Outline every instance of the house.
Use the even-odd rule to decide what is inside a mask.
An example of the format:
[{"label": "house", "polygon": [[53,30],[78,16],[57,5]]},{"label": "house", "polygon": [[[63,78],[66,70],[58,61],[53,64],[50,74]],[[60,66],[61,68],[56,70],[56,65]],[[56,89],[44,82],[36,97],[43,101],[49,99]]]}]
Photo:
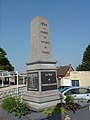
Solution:
[{"label": "house", "polygon": [[61,86],[81,86],[90,87],[90,71],[74,71],[74,70],[70,64],[66,66],[63,66],[57,67],[57,81],[58,87]]},{"label": "house", "polygon": [[81,86],[90,87],[90,71],[71,71],[70,73],[70,77],[72,85],[73,86]]},{"label": "house", "polygon": [[70,72],[73,71],[74,71],[74,70],[71,65],[72,64],[68,64],[70,65],[57,67],[57,77],[61,77],[61,78],[70,76]]},{"label": "house", "polygon": [[71,86],[70,73],[72,71],[74,71],[73,66],[72,68],[71,64],[70,64],[66,66],[61,66],[57,67],[57,79],[58,87],[61,86]]}]

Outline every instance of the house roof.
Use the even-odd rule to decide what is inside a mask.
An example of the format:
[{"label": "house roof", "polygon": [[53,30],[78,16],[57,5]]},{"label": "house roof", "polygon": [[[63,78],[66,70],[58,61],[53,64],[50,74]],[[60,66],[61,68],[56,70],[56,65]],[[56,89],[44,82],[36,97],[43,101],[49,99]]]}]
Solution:
[{"label": "house roof", "polygon": [[71,64],[70,64],[66,66],[63,66],[57,67],[57,76],[64,77],[67,72],[69,69],[70,68],[72,68],[72,70],[75,70],[71,67]]}]

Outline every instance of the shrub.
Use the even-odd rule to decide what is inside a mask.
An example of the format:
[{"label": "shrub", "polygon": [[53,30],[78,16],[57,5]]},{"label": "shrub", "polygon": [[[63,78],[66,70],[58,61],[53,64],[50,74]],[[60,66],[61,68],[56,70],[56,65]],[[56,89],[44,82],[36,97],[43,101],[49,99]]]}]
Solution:
[{"label": "shrub", "polygon": [[73,111],[75,114],[75,110],[76,111],[81,108],[81,107],[82,106],[77,103],[72,102],[74,103],[69,102],[71,103],[66,103],[66,109],[70,111]]},{"label": "shrub", "polygon": [[5,110],[12,113],[13,112],[15,112],[15,115],[21,117],[21,116],[25,116],[30,113],[30,111],[28,105],[22,101],[18,98],[16,97],[8,96],[4,98],[2,102],[1,107]]},{"label": "shrub", "polygon": [[45,113],[49,116],[53,115],[54,114],[68,114],[68,111],[73,111],[74,112],[82,107],[78,104],[76,103],[71,102],[73,103],[69,102],[67,103],[59,103],[55,106],[50,107],[44,110]]},{"label": "shrub", "polygon": [[71,95],[67,95],[65,99],[66,103],[70,102],[74,102],[74,97]]},{"label": "shrub", "polygon": [[15,97],[11,97],[10,95],[10,97],[8,96],[4,98],[1,105],[2,108],[9,112],[13,112],[15,107],[16,107],[16,98]]},{"label": "shrub", "polygon": [[67,115],[67,111],[66,106],[62,106],[62,102],[61,104],[58,104],[55,106],[50,107],[45,109],[44,112],[45,113],[49,116],[56,114],[65,114],[66,113]]}]

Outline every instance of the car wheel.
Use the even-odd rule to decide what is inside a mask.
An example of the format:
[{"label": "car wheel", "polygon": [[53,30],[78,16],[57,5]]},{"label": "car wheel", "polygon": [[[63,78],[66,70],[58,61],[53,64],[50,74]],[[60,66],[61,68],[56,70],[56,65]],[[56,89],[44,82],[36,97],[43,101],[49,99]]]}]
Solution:
[{"label": "car wheel", "polygon": [[90,100],[88,100],[87,103],[90,103]]}]

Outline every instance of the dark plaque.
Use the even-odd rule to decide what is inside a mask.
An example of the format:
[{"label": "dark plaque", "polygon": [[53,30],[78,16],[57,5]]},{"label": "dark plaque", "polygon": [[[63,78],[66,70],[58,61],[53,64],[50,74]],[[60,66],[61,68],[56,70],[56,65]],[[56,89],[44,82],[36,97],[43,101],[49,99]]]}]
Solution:
[{"label": "dark plaque", "polygon": [[57,89],[56,75],[56,72],[51,72],[47,71],[49,72],[41,72],[41,79],[42,87],[42,91],[52,90]]},{"label": "dark plaque", "polygon": [[27,84],[27,90],[35,91],[39,91],[39,81],[38,72],[33,72],[35,73],[29,73],[27,79],[28,83]]}]

